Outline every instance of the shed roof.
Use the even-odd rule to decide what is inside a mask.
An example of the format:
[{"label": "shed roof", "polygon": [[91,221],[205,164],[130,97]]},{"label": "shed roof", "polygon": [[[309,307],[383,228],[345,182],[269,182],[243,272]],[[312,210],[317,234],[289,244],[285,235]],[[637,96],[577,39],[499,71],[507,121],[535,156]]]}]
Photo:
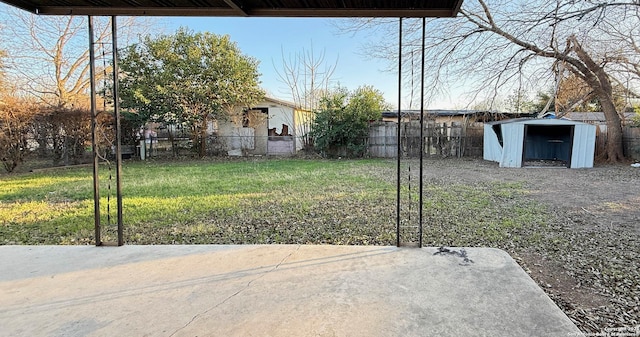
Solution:
[{"label": "shed roof", "polygon": [[0,0],[5,3],[37,14],[50,15],[116,15],[139,16],[233,16],[256,17],[456,17],[463,0]]}]

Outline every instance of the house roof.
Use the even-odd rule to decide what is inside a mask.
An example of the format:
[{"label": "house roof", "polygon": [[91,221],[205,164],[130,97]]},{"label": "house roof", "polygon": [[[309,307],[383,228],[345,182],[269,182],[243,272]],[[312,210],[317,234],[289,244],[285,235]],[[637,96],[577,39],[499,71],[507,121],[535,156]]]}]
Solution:
[{"label": "house roof", "polygon": [[[434,110],[424,110],[424,115],[447,116],[458,116],[473,115],[479,113],[484,113],[487,111],[473,110],[448,110],[436,109]],[[421,111],[414,109],[403,109],[400,113],[405,116],[418,116]],[[398,117],[398,111],[396,110],[394,111],[385,111],[381,113],[383,117]]]},{"label": "house roof", "polygon": [[[606,122],[606,120],[604,112],[569,112],[564,117],[568,119],[589,122]],[[630,119],[636,114],[633,112],[626,112],[622,113],[625,119]]]},{"label": "house roof", "polygon": [[274,98],[270,97],[265,97],[263,101],[268,102],[269,102],[281,105],[295,109],[300,110],[302,110],[303,109],[295,105],[295,103],[287,101]]},{"label": "house roof", "polygon": [[[425,116],[449,117],[458,116],[490,115],[518,116],[523,116],[530,117],[532,114],[516,113],[507,113],[495,111],[481,110],[454,110],[435,109],[431,110],[425,110],[424,112]],[[403,116],[410,116],[415,118],[419,118],[420,110],[409,109],[400,111]],[[398,114],[397,110],[395,111],[388,111],[382,112],[382,118],[397,118]]]},{"label": "house roof", "polygon": [[115,15],[138,16],[226,16],[249,17],[456,17],[463,0],[278,0],[0,0],[0,1],[36,14],[51,15]]},{"label": "house roof", "polygon": [[[560,119],[580,121],[592,124],[601,124],[606,123],[606,118],[604,112],[585,112],[575,111],[564,114]],[[620,113],[621,117],[626,121],[630,120],[637,114],[634,112],[624,112]],[[554,119],[556,115],[555,112],[548,112],[543,115],[543,118],[549,118]]]}]

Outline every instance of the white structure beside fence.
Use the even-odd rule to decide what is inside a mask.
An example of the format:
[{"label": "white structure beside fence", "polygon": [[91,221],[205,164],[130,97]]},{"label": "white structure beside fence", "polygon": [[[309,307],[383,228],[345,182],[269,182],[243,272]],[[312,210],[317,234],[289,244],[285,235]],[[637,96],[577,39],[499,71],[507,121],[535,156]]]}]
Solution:
[{"label": "white structure beside fence", "polygon": [[498,162],[501,167],[521,167],[543,162],[556,162],[571,168],[593,168],[596,134],[596,126],[584,123],[567,120],[549,119],[513,119],[503,121],[486,123],[484,127],[484,144],[483,159]]}]

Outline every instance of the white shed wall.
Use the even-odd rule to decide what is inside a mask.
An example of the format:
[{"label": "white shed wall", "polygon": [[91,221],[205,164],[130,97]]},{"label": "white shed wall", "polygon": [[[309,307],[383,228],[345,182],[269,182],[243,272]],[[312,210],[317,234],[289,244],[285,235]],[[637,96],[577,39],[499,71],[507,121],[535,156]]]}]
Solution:
[{"label": "white shed wall", "polygon": [[522,167],[522,159],[524,139],[524,123],[506,123],[501,125],[503,141],[503,146],[502,157],[500,161],[500,167]]},{"label": "white shed wall", "polygon": [[503,143],[501,147],[497,136],[493,129],[494,123],[489,123],[484,125],[484,138],[483,159],[488,160],[499,162],[500,167],[522,167],[522,161],[524,146],[524,136],[525,125],[570,125],[574,126],[574,133],[572,142],[571,159],[571,168],[589,168],[593,167],[593,163],[595,150],[596,126],[588,124],[565,120],[544,119],[526,120],[504,122],[497,125],[501,128]]},{"label": "white shed wall", "polygon": [[574,134],[571,161],[571,168],[589,168],[593,167],[593,163],[595,150],[596,126],[587,124],[579,124],[574,126]]},{"label": "white shed wall", "polygon": [[484,124],[484,130],[483,143],[484,141],[483,150],[483,159],[491,161],[500,162],[502,155],[502,147],[499,142],[498,136],[497,135],[490,124]]}]

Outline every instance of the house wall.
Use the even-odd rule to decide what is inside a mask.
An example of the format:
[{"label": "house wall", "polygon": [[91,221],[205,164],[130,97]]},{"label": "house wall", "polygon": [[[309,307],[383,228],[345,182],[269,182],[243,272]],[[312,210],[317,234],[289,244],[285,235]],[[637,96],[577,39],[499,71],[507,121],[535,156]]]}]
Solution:
[{"label": "house wall", "polygon": [[314,114],[310,111],[296,109],[294,112],[295,126],[295,135],[294,133],[295,141],[295,145],[296,151],[303,149],[308,133],[311,131],[311,127],[314,118]]},{"label": "house wall", "polygon": [[[294,108],[273,102],[265,101],[256,106],[256,108],[264,108],[268,109],[268,117],[266,121],[266,125],[257,131],[256,136],[257,141],[264,142],[264,154],[273,155],[291,155],[295,153],[295,149],[299,149],[296,138],[297,130],[296,131],[297,122],[295,118],[295,112]],[[279,136],[269,136],[268,129],[274,129]],[[283,134],[284,125],[287,125],[287,135]]]},{"label": "house wall", "polygon": [[276,132],[281,135],[283,125],[287,125],[289,134],[293,135],[294,131],[294,122],[293,109],[288,107],[272,105],[268,107],[268,129],[276,128]]},{"label": "house wall", "polygon": [[249,154],[256,155],[264,155],[268,154],[268,146],[267,142],[268,136],[268,118],[262,112],[259,112],[255,114],[260,115],[250,126],[255,130],[254,133],[255,149],[248,151]]},{"label": "house wall", "polygon": [[461,125],[465,123],[469,119],[465,116],[461,115],[456,115],[454,116],[436,116],[435,119],[435,123],[437,124],[441,124],[445,123],[449,125],[455,125],[453,124]]},{"label": "house wall", "polygon": [[255,151],[255,129],[247,127],[238,126],[234,123],[225,121],[226,122],[218,122],[218,128],[219,136],[226,147],[228,156],[241,156],[247,153]]}]

